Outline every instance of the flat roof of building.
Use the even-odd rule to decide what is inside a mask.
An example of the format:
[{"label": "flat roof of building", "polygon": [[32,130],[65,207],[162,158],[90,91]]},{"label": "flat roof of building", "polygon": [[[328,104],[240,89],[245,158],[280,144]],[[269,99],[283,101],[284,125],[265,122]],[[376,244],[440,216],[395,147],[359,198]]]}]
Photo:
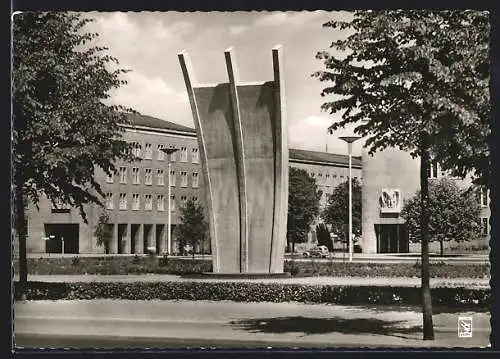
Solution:
[{"label": "flat roof of building", "polygon": [[[343,165],[348,166],[349,160],[348,155],[344,155],[332,153],[315,151],[304,150],[300,149],[293,149],[289,149],[289,154],[290,160],[300,161],[308,163],[317,163],[337,165]],[[361,168],[361,158],[358,156],[352,156],[352,166]]]},{"label": "flat roof of building", "polygon": [[[291,148],[289,151],[289,159],[292,161],[313,164],[322,164],[348,166],[348,156],[339,154],[324,152],[296,149]],[[189,133],[196,135],[196,129],[182,125],[150,116],[139,114],[125,114],[130,122],[130,125],[135,126],[145,127],[153,129],[158,129]],[[353,156],[352,161],[353,167],[361,168],[361,158],[358,156]]]}]

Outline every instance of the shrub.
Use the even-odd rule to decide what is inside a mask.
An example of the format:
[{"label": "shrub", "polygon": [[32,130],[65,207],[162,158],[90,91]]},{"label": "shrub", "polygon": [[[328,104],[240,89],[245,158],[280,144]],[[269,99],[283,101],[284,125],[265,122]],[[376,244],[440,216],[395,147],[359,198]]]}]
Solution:
[{"label": "shrub", "polygon": [[[125,256],[81,257],[77,260],[70,257],[44,258],[28,258],[28,266],[29,274],[41,274],[45,275],[58,274],[78,274],[117,275],[148,273],[171,274],[194,274],[212,271],[212,264],[210,260],[177,258],[170,255],[153,260],[146,256],[129,257]],[[284,271],[296,275],[336,276],[347,277],[419,277],[421,273],[419,261],[394,264],[386,263],[322,261],[303,261],[285,260]],[[447,264],[443,262],[430,264],[430,276],[437,278],[458,278],[462,277],[475,278],[488,278],[490,274],[490,263],[478,264]],[[14,262],[14,270],[17,271],[17,267]]]},{"label": "shrub", "polygon": [[[187,282],[134,282],[130,283],[114,282],[91,282],[69,283],[47,282],[28,282],[27,300],[56,300],[65,299],[69,300],[86,299],[167,300],[211,300],[215,301],[226,300],[241,302],[282,302],[327,303],[347,305],[359,305],[372,304],[389,305],[393,304],[420,305],[420,287],[363,286],[359,287],[349,286],[283,284],[276,283],[270,284],[252,282]],[[478,308],[487,309],[490,304],[490,289],[447,288],[433,288],[433,300],[435,305],[445,306],[449,308]],[[19,301],[19,282],[15,282],[14,291],[15,299]]]}]

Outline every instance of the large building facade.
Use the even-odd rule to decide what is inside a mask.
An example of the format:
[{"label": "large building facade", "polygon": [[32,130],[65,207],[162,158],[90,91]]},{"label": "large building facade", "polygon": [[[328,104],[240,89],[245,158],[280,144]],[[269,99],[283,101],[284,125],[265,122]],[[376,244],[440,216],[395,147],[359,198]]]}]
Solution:
[{"label": "large building facade", "polygon": [[[96,179],[105,194],[104,208],[96,205],[85,205],[85,211],[88,217],[88,223],[84,223],[77,209],[62,205],[54,206],[45,198],[40,198],[39,209],[28,207],[28,253],[104,253],[105,248],[98,245],[94,233],[100,214],[105,210],[109,216],[109,225],[113,234],[108,253],[127,254],[139,254],[146,253],[148,247],[154,247],[158,253],[166,251],[167,210],[169,175],[171,183],[171,196],[170,200],[173,241],[172,251],[177,251],[175,240],[175,227],[179,220],[179,208],[190,198],[199,201],[203,201],[204,196],[197,140],[194,129],[147,116],[134,116],[130,115],[130,124],[125,125],[124,139],[135,145],[134,151],[139,160],[131,163],[119,162],[115,164],[118,171],[115,176],[108,176],[100,169],[96,169]],[[177,147],[178,151],[171,156],[171,170],[168,174],[167,155],[160,149]]]},{"label": "large building facade", "polygon": [[[390,148],[370,156],[365,148],[362,153],[362,171],[363,175],[362,198],[362,248],[364,253],[397,253],[420,252],[420,245],[416,243],[411,243],[406,229],[405,222],[401,215],[401,211],[405,201],[415,195],[420,186],[420,159],[411,157],[408,152]],[[481,194],[478,198],[481,206],[480,222],[481,226],[481,235],[486,239],[489,235],[489,219],[490,215],[488,191],[479,189]],[[434,162],[428,169],[428,176],[430,181],[449,176],[439,168],[438,164]],[[471,185],[471,179],[453,179],[463,188]],[[439,244],[436,242],[430,242],[430,252],[439,252]]]},{"label": "large building facade", "polygon": [[[120,162],[116,163],[117,173],[109,178],[101,169],[96,169],[96,179],[105,194],[104,208],[96,205],[83,206],[87,215],[88,223],[84,223],[77,208],[73,208],[63,205],[53,206],[47,198],[40,198],[39,208],[29,207],[27,212],[28,224],[28,236],[27,245],[28,253],[105,253],[105,248],[98,245],[94,232],[103,210],[109,215],[109,228],[113,234],[108,250],[112,254],[145,254],[148,247],[154,247],[157,253],[167,252],[168,175],[171,182],[171,228],[172,237],[171,252],[179,252],[175,229],[180,220],[180,208],[189,198],[194,199],[205,205],[204,187],[196,133],[194,129],[151,117],[140,115],[129,115],[129,124],[124,125],[124,139],[136,145],[134,151],[139,160],[131,163]],[[334,187],[348,179],[348,156],[329,153],[289,149],[289,166],[306,170],[317,182],[319,188],[323,193],[320,203],[323,208],[326,203],[327,196],[333,192]],[[354,157],[352,162],[353,176],[361,179],[361,158]],[[178,150],[171,158],[171,170],[168,174],[167,159],[161,148],[177,148]],[[204,253],[210,252],[210,243],[204,243]]]}]

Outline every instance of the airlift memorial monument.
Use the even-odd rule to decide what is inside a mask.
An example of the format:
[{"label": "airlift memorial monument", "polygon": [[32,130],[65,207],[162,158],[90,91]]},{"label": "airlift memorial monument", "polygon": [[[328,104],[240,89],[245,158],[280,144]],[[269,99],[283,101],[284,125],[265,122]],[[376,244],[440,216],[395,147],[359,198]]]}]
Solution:
[{"label": "airlift memorial monument", "polygon": [[197,134],[204,182],[206,187],[208,214],[212,251],[213,272],[223,274],[283,274],[286,237],[288,201],[288,131],[286,117],[282,50],[280,46],[272,49],[274,80],[255,83],[240,83],[233,48],[224,52],[229,81],[217,84],[205,85],[197,84],[188,54],[184,51],[178,54],[189,98]]}]

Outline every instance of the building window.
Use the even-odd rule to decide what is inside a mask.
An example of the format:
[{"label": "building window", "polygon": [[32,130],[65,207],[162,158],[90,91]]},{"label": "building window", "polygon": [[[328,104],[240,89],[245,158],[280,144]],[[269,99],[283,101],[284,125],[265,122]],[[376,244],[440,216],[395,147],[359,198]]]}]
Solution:
[{"label": "building window", "polygon": [[148,168],[146,168],[145,171],[145,184],[148,185],[152,185],[152,169]]},{"label": "building window", "polygon": [[480,205],[484,207],[487,207],[488,205],[488,189],[483,187],[480,187]]},{"label": "building window", "polygon": [[185,205],[187,201],[187,196],[181,196],[181,200],[182,206],[186,206]]},{"label": "building window", "polygon": [[126,183],[126,167],[121,166],[119,171],[120,173],[120,183]]},{"label": "building window", "polygon": [[[170,154],[170,156],[169,161],[174,162],[176,161],[177,157],[177,152],[174,152]],[[173,149],[174,147],[175,149],[174,145],[170,145],[169,148]]]},{"label": "building window", "polygon": [[152,144],[148,143],[146,143],[145,146],[145,159],[152,159],[153,153],[152,148]]},{"label": "building window", "polygon": [[330,178],[330,174],[326,174],[325,176],[327,179]]},{"label": "building window", "polygon": [[106,209],[107,209],[111,210],[115,208],[114,207],[113,194],[111,193],[106,193],[105,199],[106,203]]},{"label": "building window", "polygon": [[145,210],[151,211],[152,209],[152,195],[150,194],[146,194],[145,197]]},{"label": "building window", "polygon": [[170,172],[170,176],[169,180],[170,182],[170,186],[174,186],[176,185],[175,182],[176,181],[175,172],[176,171],[172,170]]},{"label": "building window", "polygon": [[318,173],[318,177],[322,177],[322,173]]},{"label": "building window", "polygon": [[158,145],[157,160],[162,161],[164,160],[164,157],[165,153],[163,152],[164,146],[163,144],[160,144]]},{"label": "building window", "polygon": [[484,235],[488,235],[489,233],[489,218],[485,217],[482,217],[481,220],[481,234]]},{"label": "building window", "polygon": [[176,208],[175,196],[173,195],[171,195],[170,202],[170,208],[171,212],[173,212],[176,210],[175,206]]},{"label": "building window", "polygon": [[181,187],[187,187],[187,171],[181,171]]},{"label": "building window", "polygon": [[135,156],[139,158],[141,157],[141,147],[140,143],[136,142],[133,143],[132,154]]},{"label": "building window", "polygon": [[199,186],[199,177],[197,172],[193,172],[192,183],[192,187],[194,188],[198,188]]},{"label": "building window", "polygon": [[158,195],[157,198],[157,210],[159,211],[163,211],[165,210],[164,201],[164,195]]},{"label": "building window", "polygon": [[183,146],[182,146],[180,150],[180,161],[183,162],[187,162],[187,148]]},{"label": "building window", "polygon": [[132,210],[139,210],[140,208],[140,198],[139,194],[136,193],[132,195],[132,201],[133,199],[132,206]]},{"label": "building window", "polygon": [[160,186],[164,186],[164,171],[162,169],[158,169],[157,172],[157,184]]},{"label": "building window", "polygon": [[56,199],[54,203],[52,205],[52,210],[50,210],[54,213],[69,213],[71,208],[71,205],[62,201],[61,199]]},{"label": "building window", "polygon": [[125,193],[120,193],[119,206],[120,210],[126,210],[127,208],[127,197]]},{"label": "building window", "polygon": [[192,151],[192,163],[199,163],[199,152],[198,148],[193,148]]},{"label": "building window", "polygon": [[132,170],[132,183],[138,185],[136,184],[140,184],[140,172],[139,168],[135,167],[133,167]]},{"label": "building window", "polygon": [[113,183],[114,181],[114,174],[112,173],[110,174],[106,174],[106,183]]},{"label": "building window", "polygon": [[315,173],[313,172],[311,172],[310,175],[312,178],[315,178]]},{"label": "building window", "polygon": [[431,161],[431,162],[428,167],[427,171],[428,175],[428,178],[433,179],[437,179],[438,177],[438,166],[437,161]]},{"label": "building window", "polygon": [[198,197],[194,196],[192,198],[193,202],[197,202],[198,201]]}]

